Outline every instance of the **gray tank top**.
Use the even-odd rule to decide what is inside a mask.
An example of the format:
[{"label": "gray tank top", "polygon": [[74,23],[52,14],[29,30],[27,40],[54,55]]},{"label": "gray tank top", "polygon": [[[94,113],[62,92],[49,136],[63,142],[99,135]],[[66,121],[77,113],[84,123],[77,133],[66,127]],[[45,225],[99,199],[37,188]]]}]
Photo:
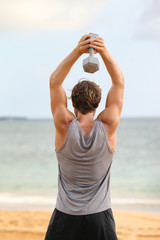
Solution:
[{"label": "gray tank top", "polygon": [[101,121],[100,122],[97,118],[94,122],[94,126],[88,138],[84,136],[78,120],[76,117],[70,124],[67,135],[65,141],[63,145],[60,149],[56,151],[58,162],[59,173],[58,180],[58,192],[57,196],[56,207],[58,210],[68,214],[75,215],[83,215],[95,213],[103,211],[111,207],[110,196],[110,171],[113,158],[113,153],[109,146],[105,129]]}]

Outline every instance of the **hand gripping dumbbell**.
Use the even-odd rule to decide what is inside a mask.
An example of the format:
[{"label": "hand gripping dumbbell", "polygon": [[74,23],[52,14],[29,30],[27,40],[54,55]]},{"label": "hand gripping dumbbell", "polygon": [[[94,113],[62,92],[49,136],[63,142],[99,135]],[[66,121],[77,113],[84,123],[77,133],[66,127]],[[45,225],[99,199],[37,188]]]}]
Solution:
[{"label": "hand gripping dumbbell", "polygon": [[[94,55],[94,50],[93,48],[89,48],[89,57],[87,57],[87,58],[83,60],[83,67],[84,71],[89,73],[93,73],[99,70],[99,63],[98,58],[96,58],[92,55]],[[99,35],[94,33],[90,33],[88,34],[92,34],[92,36],[86,39],[92,39],[96,37],[97,36]]]}]

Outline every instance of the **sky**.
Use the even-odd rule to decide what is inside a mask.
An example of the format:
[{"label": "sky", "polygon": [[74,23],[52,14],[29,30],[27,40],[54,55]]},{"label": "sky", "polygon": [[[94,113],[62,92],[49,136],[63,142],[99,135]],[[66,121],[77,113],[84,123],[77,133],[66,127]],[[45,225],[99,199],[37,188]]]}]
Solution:
[{"label": "sky", "polygon": [[[57,66],[76,46],[82,35],[91,32],[96,33],[103,37],[107,48],[118,64],[125,78],[125,84],[124,103],[122,113],[122,117],[160,117],[160,19],[160,0],[84,0],[22,0],[0,0],[0,117],[5,116],[21,116],[31,118],[52,118],[50,107],[49,82],[50,76]],[[99,54],[94,55],[99,59],[100,65],[100,70],[94,74],[84,73],[82,65],[83,59],[87,57],[87,54],[83,54],[77,61],[66,78],[63,85],[69,98],[71,90],[80,78],[85,78],[95,81],[102,89],[102,99],[97,114],[104,109],[106,97],[111,85],[111,79]],[[68,108],[73,111],[71,100],[68,99]]]}]

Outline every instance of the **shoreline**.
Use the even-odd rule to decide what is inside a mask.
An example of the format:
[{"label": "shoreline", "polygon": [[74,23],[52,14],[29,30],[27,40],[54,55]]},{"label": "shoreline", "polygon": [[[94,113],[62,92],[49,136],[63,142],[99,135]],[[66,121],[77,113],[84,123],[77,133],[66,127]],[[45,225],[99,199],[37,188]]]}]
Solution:
[{"label": "shoreline", "polygon": [[[54,209],[52,210],[0,210],[0,235],[3,240],[18,240],[22,239],[29,240],[37,240],[44,239],[45,235],[49,222],[51,216]],[[117,235],[119,240],[129,239],[132,240],[146,240],[160,239],[160,212],[146,212],[123,210],[113,210],[114,220],[115,218],[116,229]]]},{"label": "shoreline", "polygon": [[[51,211],[55,206],[57,197],[56,192],[56,191],[51,195],[42,195],[22,194],[14,194],[10,192],[0,193],[0,210],[47,210]],[[111,208],[114,210],[122,210],[144,212],[160,212],[160,199],[148,198],[149,199],[143,198],[121,198],[111,197]]]}]

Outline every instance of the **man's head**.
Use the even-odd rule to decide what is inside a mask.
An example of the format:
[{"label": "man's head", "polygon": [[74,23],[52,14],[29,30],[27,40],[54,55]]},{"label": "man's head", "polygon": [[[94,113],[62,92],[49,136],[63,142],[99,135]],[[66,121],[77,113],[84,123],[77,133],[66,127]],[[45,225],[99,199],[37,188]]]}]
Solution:
[{"label": "man's head", "polygon": [[98,106],[99,103],[101,99],[101,90],[99,86],[95,83],[91,81],[85,80],[81,81],[79,81],[74,87],[72,90],[71,97],[74,108],[75,108],[83,114],[87,114],[87,113],[95,111],[95,110]]}]

